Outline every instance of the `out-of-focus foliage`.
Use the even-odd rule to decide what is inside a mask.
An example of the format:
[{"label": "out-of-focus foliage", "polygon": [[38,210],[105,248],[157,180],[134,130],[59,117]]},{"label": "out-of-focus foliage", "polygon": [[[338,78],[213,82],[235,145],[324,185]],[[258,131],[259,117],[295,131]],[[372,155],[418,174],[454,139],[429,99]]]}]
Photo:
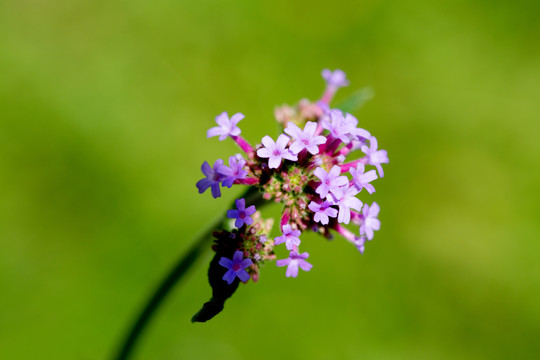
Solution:
[{"label": "out-of-focus foliage", "polygon": [[234,144],[204,137],[219,112],[243,112],[247,118],[240,124],[246,138],[256,143],[265,134],[275,135],[273,106],[319,96],[324,88],[320,72],[324,67],[345,69],[352,84],[339,92],[336,105],[359,87],[371,86],[376,96],[356,113],[362,126],[371,131],[391,157],[383,179],[374,182],[378,192],[361,200],[380,203],[382,227],[362,257],[354,247],[337,237],[332,243],[313,235],[305,236],[303,249],[310,252],[313,270],[294,279],[285,278],[283,269],[271,265],[263,269],[259,283],[241,286],[222,314],[206,324],[191,324],[190,317],[210,295],[205,273],[211,252],[165,303],[137,350],[137,359],[273,359],[277,357],[323,359],[524,359],[540,354],[540,221],[539,189],[540,175],[540,29],[538,1],[304,1],[46,1],[8,0],[0,3],[0,353],[6,359],[102,359],[108,356],[152,289],[202,227],[217,217],[241,190],[227,188],[219,201],[195,191],[201,163],[237,152]]}]

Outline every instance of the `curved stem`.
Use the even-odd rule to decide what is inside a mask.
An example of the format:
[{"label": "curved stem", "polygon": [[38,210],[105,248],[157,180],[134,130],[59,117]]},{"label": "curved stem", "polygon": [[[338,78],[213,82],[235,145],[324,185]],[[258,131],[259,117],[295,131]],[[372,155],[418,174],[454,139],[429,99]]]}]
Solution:
[{"label": "curved stem", "polygon": [[[128,359],[143,331],[163,301],[175,285],[181,280],[201,254],[207,250],[212,240],[212,233],[220,229],[226,217],[222,216],[211,226],[197,237],[190,249],[180,259],[163,280],[151,297],[136,320],[133,324],[114,358],[117,360],[124,360]],[[250,186],[242,196],[246,199],[246,204],[261,204],[262,198],[257,189]]]},{"label": "curved stem", "polygon": [[208,248],[212,238],[212,233],[219,228],[224,219],[220,217],[218,221],[206,231],[199,236],[187,253],[183,255],[174,267],[164,279],[151,297],[148,302],[131,328],[120,349],[114,359],[121,360],[128,359],[139,337],[157,309],[170,291],[183,277],[198,257]]}]

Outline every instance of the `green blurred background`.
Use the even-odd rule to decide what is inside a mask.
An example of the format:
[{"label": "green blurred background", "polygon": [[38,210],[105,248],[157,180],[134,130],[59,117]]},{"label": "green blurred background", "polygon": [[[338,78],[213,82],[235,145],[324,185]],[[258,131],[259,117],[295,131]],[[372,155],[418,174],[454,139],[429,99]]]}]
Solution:
[{"label": "green blurred background", "polygon": [[331,242],[310,234],[304,237],[305,249],[310,252],[314,270],[295,279],[285,279],[283,267],[265,266],[259,283],[241,286],[222,314],[207,324],[190,324],[190,317],[210,295],[205,272],[210,253],[198,263],[184,283],[172,293],[140,343],[135,359],[305,359],[533,359],[540,353],[540,229],[539,218],[540,142],[540,3],[536,1],[340,1],[80,1],[10,0],[0,2],[0,358],[5,359],[107,359],[155,285],[186,249],[195,235],[226,208],[242,189],[226,190],[220,200],[196,193],[195,182],[201,178],[200,164],[238,151],[232,142],[205,138],[206,129],[214,125],[214,116],[223,111],[244,112],[243,135],[254,144],[265,134],[276,135],[273,106],[320,96],[324,85],[319,73],[324,67],[345,69],[352,84],[337,94],[338,103],[359,87],[371,86],[377,95],[355,114],[389,152],[390,161],[374,195],[361,199],[380,203],[382,227],[363,255],[340,237]]}]

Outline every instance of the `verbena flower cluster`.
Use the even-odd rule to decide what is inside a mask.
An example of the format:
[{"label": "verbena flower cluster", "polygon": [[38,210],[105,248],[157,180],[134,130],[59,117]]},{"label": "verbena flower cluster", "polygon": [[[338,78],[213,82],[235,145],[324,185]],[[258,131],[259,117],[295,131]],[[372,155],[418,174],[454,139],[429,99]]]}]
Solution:
[{"label": "verbena flower cluster", "polygon": [[[235,208],[227,211],[227,217],[234,221],[234,229],[215,232],[216,241],[213,247],[222,270],[221,280],[229,285],[238,280],[244,282],[258,279],[260,266],[266,261],[275,259],[274,246],[284,246],[289,252],[288,258],[277,260],[276,265],[286,267],[286,277],[296,277],[301,269],[309,272],[313,266],[307,261],[309,253],[300,251],[302,232],[314,231],[330,239],[334,231],[350,242],[363,254],[366,240],[372,240],[376,231],[380,229],[379,206],[375,201],[370,205],[361,201],[357,196],[364,192],[371,194],[375,192],[374,181],[384,175],[382,165],[388,162],[387,151],[378,149],[378,141],[369,131],[358,127],[358,120],[352,115],[330,107],[330,102],[338,89],[348,85],[345,73],[340,70],[331,71],[326,68],[322,73],[326,88],[320,100],[314,103],[304,99],[295,106],[284,106],[276,108],[275,115],[278,122],[283,125],[283,133],[274,138],[268,135],[262,138],[261,143],[254,147],[241,137],[241,131],[237,124],[244,119],[244,114],[238,113],[230,116],[225,111],[216,117],[217,126],[208,130],[207,137],[219,136],[219,140],[230,138],[237,143],[244,153],[230,156],[226,165],[224,160],[218,159],[211,165],[205,161],[201,169],[205,177],[196,184],[200,194],[209,189],[214,198],[221,197],[221,188],[230,188],[234,185],[245,185],[257,188],[262,194],[263,199],[284,204],[280,222],[281,235],[271,240],[270,235],[272,220],[263,220],[255,205],[247,206],[244,198],[235,200]],[[356,230],[349,230],[345,225],[352,224],[357,226]],[[355,154],[361,154],[352,160],[346,160]]]}]

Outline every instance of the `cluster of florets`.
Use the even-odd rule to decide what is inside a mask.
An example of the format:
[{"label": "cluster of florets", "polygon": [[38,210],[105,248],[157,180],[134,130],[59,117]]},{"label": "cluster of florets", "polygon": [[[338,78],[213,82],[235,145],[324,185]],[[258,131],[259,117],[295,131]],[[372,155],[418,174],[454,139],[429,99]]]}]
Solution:
[{"label": "cluster of florets", "polygon": [[[234,184],[254,186],[260,190],[265,200],[283,203],[283,210],[280,222],[281,235],[272,240],[267,237],[270,231],[269,223],[261,220],[254,205],[247,207],[244,199],[236,200],[236,209],[227,211],[227,217],[234,219],[236,229],[232,232],[223,231],[215,234],[217,239],[214,250],[223,255],[218,263],[228,270],[222,278],[230,284],[237,278],[244,282],[250,278],[257,280],[258,270],[263,261],[275,258],[273,251],[274,246],[284,244],[289,252],[289,258],[276,261],[278,266],[287,266],[286,277],[297,277],[299,268],[308,272],[313,266],[305,260],[310,256],[307,252],[300,253],[301,233],[310,230],[331,238],[331,231],[335,231],[357,247],[360,252],[364,252],[366,240],[372,240],[375,232],[380,227],[378,203],[373,202],[370,206],[356,197],[363,190],[372,195],[376,190],[371,182],[384,175],[381,164],[388,163],[387,151],[378,149],[378,141],[366,130],[358,127],[358,120],[352,115],[328,106],[338,88],[349,85],[345,75],[341,70],[324,70],[322,74],[326,84],[325,92],[319,101],[314,103],[304,99],[295,107],[283,106],[276,109],[276,119],[284,126],[284,132],[275,139],[265,135],[258,146],[253,147],[240,136],[241,130],[237,125],[245,116],[239,112],[231,117],[225,112],[216,117],[217,126],[208,130],[207,137],[219,136],[220,140],[232,138],[245,153],[245,158],[239,153],[228,158],[228,167],[220,158],[211,166],[205,161],[201,169],[205,177],[196,184],[201,194],[210,188],[213,198],[221,197],[220,187],[230,187]],[[362,157],[346,161],[356,150],[360,150]],[[354,232],[343,226],[352,223],[358,226],[358,231]],[[372,165],[376,170],[366,168]]]}]

